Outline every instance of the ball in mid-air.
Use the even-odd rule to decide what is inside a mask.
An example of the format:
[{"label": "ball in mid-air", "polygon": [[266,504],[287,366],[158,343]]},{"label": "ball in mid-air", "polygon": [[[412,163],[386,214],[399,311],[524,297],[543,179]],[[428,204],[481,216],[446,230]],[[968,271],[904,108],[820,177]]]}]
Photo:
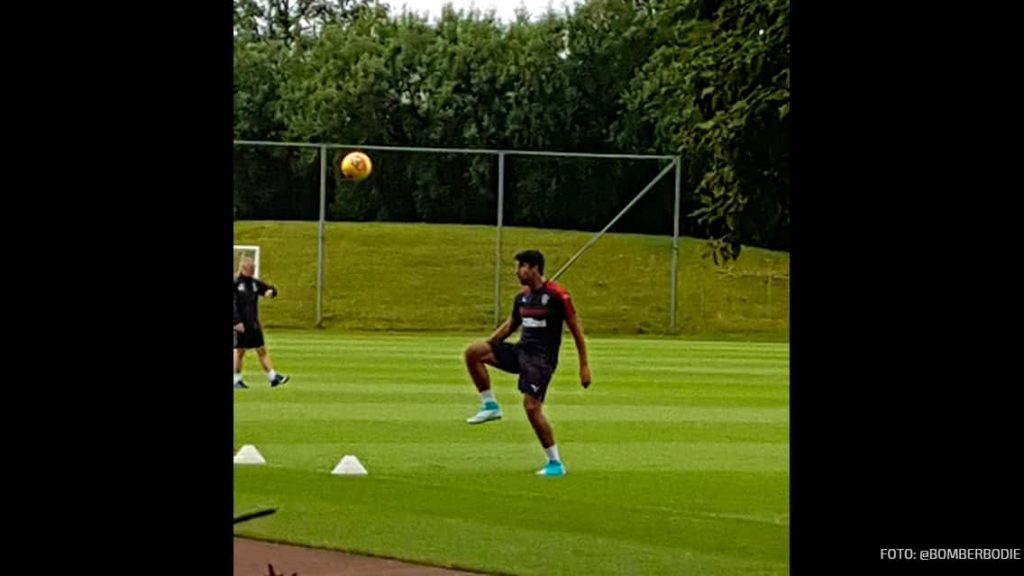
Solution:
[{"label": "ball in mid-air", "polygon": [[340,167],[342,175],[347,179],[357,181],[362,180],[368,177],[372,171],[372,163],[369,157],[365,154],[361,152],[351,152],[342,159]]}]

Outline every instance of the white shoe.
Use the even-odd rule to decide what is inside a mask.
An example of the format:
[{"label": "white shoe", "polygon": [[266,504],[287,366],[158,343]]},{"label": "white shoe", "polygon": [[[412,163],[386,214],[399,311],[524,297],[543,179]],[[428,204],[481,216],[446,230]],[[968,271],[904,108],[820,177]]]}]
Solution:
[{"label": "white shoe", "polygon": [[497,404],[493,404],[493,408],[486,403],[475,415],[467,419],[467,423],[472,424],[478,424],[493,420],[500,420],[502,417],[502,413]]}]

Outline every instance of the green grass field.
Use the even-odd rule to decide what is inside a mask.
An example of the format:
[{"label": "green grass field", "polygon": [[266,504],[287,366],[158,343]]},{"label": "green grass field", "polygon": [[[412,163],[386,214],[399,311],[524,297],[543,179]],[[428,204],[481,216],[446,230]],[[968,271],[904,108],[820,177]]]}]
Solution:
[{"label": "green grass field", "polygon": [[[550,387],[546,409],[569,474],[563,478],[537,478],[533,472],[544,464],[543,454],[523,412],[513,376],[491,373],[506,419],[474,427],[463,423],[478,408],[478,398],[462,365],[462,349],[479,334],[348,335],[311,331],[268,330],[268,345],[277,368],[293,379],[280,389],[269,389],[253,356],[247,356],[246,380],[253,389],[235,392],[235,448],[253,443],[269,461],[265,467],[235,467],[235,514],[273,506],[279,513],[236,526],[238,535],[372,554],[488,572],[519,574],[789,574],[789,346],[784,343],[687,341],[675,339],[588,337],[594,386],[586,392],[579,387],[572,338],[564,342],[560,369]],[[356,454],[371,473],[365,477],[333,477],[330,472],[344,454]]]}]

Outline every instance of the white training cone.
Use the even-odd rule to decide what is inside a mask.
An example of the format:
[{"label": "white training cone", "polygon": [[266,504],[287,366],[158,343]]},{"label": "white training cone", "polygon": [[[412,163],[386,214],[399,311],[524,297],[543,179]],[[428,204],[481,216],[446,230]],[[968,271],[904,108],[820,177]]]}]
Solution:
[{"label": "white training cone", "polygon": [[333,475],[365,475],[369,473],[356,456],[352,455],[345,455],[336,466],[332,472]]},{"label": "white training cone", "polygon": [[254,445],[244,445],[234,457],[234,464],[259,465],[266,464],[266,461]]}]

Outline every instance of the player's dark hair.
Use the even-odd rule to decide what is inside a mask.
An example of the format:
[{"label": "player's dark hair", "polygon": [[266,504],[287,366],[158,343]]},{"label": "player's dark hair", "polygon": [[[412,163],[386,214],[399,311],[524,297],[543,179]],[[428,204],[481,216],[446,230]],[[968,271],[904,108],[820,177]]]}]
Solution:
[{"label": "player's dark hair", "polygon": [[526,264],[537,267],[539,274],[544,275],[544,256],[538,250],[526,250],[515,255],[516,261],[520,264]]}]

